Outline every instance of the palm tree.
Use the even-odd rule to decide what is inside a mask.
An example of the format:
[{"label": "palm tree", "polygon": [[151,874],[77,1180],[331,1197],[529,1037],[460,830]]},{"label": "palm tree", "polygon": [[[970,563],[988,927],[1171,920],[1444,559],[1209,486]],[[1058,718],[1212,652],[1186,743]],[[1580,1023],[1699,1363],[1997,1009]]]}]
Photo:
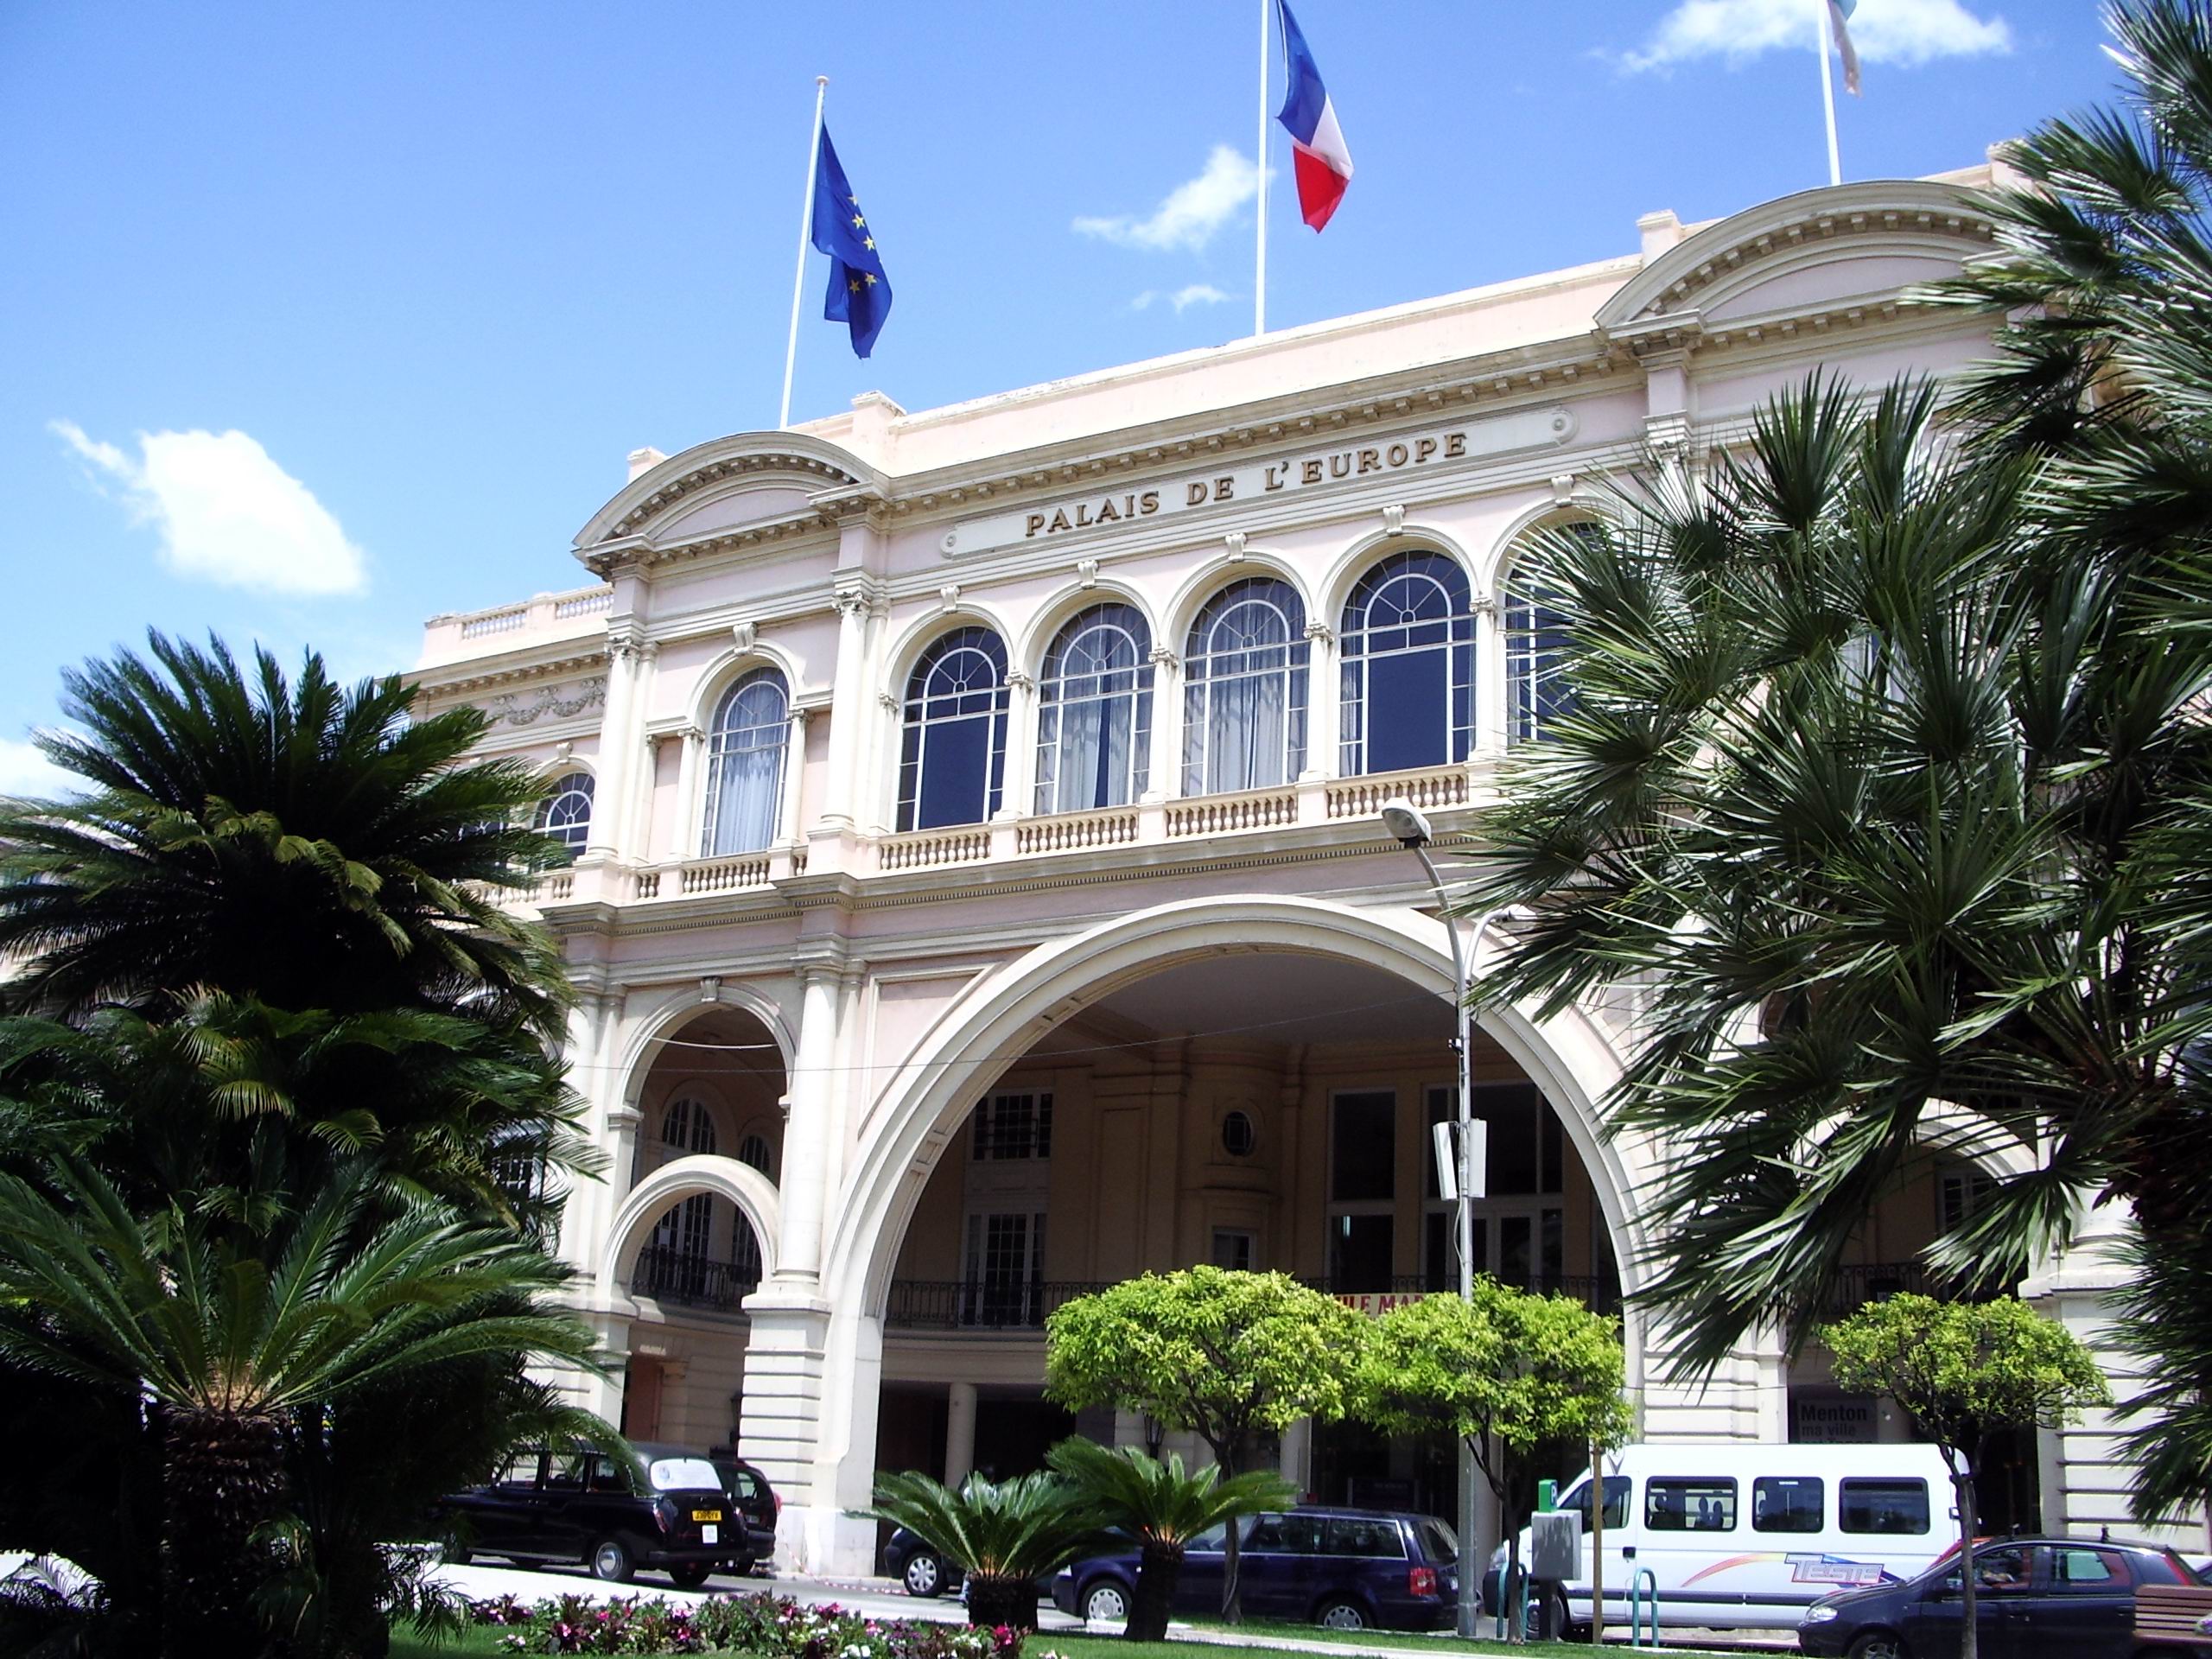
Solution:
[{"label": "palm tree", "polygon": [[566,986],[550,938],[499,905],[560,855],[550,840],[526,825],[543,785],[519,763],[466,760],[487,721],[472,707],[417,717],[414,690],[395,677],[341,688],[312,652],[291,681],[269,652],[257,648],[249,672],[219,640],[203,649],[153,633],[147,661],[128,652],[64,675],[63,714],[83,732],[41,736],[48,758],[86,781],[87,793],[68,802],[0,802],[0,950],[26,964],[4,988],[8,1007],[70,1019],[96,1006],[203,987],[287,1007],[351,1013],[404,1007],[442,1009],[560,1037]]},{"label": "palm tree", "polygon": [[912,1531],[966,1574],[969,1618],[976,1624],[1033,1630],[1037,1628],[1036,1582],[1077,1557],[1097,1540],[1099,1521],[1091,1506],[1067,1485],[1049,1473],[1037,1472],[996,1483],[971,1473],[957,1492],[918,1471],[879,1474],[874,1506],[863,1513]]},{"label": "palm tree", "polygon": [[1134,1446],[1114,1450],[1078,1436],[1063,1441],[1047,1452],[1046,1464],[1085,1499],[1103,1524],[1136,1539],[1141,1551],[1139,1574],[1124,1635],[1128,1640],[1162,1641],[1186,1548],[1200,1535],[1246,1516],[1290,1506],[1297,1500],[1296,1489],[1273,1471],[1255,1471],[1223,1479],[1217,1465],[1189,1476],[1179,1454],[1171,1452],[1164,1462]]},{"label": "palm tree", "polygon": [[147,1402],[162,1436],[162,1648],[168,1659],[212,1659],[258,1649],[253,1599],[274,1565],[256,1531],[278,1520],[285,1497],[287,1442],[359,1395],[479,1359],[525,1354],[588,1365],[594,1342],[582,1321],[541,1309],[535,1300],[565,1283],[565,1269],[509,1230],[457,1224],[438,1206],[418,1204],[371,1228],[365,1218],[394,1201],[361,1167],[341,1172],[261,1247],[217,1236],[205,1216],[179,1205],[141,1221],[105,1178],[81,1159],[52,1161],[43,1189],[12,1174],[0,1177],[0,1362]]}]

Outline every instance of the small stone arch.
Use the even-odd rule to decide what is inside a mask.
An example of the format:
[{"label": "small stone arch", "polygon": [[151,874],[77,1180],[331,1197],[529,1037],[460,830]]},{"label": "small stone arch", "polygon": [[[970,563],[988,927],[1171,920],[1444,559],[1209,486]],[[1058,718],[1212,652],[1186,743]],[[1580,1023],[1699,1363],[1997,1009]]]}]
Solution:
[{"label": "small stone arch", "polygon": [[1261,549],[1246,549],[1240,557],[1211,561],[1186,580],[1159,614],[1159,625],[1163,631],[1154,640],[1180,658],[1185,654],[1188,633],[1203,607],[1221,589],[1236,582],[1262,575],[1283,580],[1298,595],[1309,624],[1319,619],[1315,607],[1316,597],[1309,582],[1294,562],[1281,555]]},{"label": "small stone arch", "polygon": [[1478,563],[1455,537],[1433,525],[1408,522],[1400,531],[1377,531],[1360,537],[1338,555],[1320,584],[1321,602],[1326,610],[1314,618],[1340,633],[1344,609],[1358,582],[1375,566],[1395,552],[1426,550],[1440,552],[1457,563],[1466,575],[1471,594],[1478,601],[1485,592]]},{"label": "small stone arch", "polygon": [[716,1001],[704,1001],[696,987],[689,986],[666,993],[656,1006],[634,1020],[616,1062],[623,1084],[622,1098],[632,1107],[638,1105],[663,1041],[696,1020],[731,1009],[751,1015],[764,1027],[777,1050],[778,1064],[787,1079],[795,1059],[796,1042],[783,1007],[774,996],[753,981],[727,980],[718,988]]},{"label": "small stone arch", "polygon": [[1504,583],[1515,560],[1531,531],[1551,525],[1585,523],[1616,524],[1619,518],[1619,502],[1590,485],[1578,485],[1564,501],[1553,497],[1517,514],[1494,539],[1484,559],[1467,562],[1478,598],[1502,604]]},{"label": "small stone arch", "polygon": [[611,1285],[626,1284],[638,1256],[661,1217],[677,1203],[702,1193],[721,1198],[734,1205],[752,1229],[760,1252],[764,1276],[775,1272],[780,1214],[780,1197],[777,1186],[764,1174],[731,1155],[696,1154],[673,1160],[651,1173],[630,1192],[617,1211],[609,1230],[603,1282]]},{"label": "small stone arch", "polygon": [[944,635],[966,626],[982,626],[996,633],[1007,652],[1008,674],[1019,671],[1021,661],[1014,655],[1018,633],[995,608],[964,599],[949,609],[941,606],[907,623],[887,654],[886,681],[880,690],[893,701],[894,718],[905,700],[907,683],[918,660],[933,642]]},{"label": "small stone arch", "polygon": [[690,724],[702,732],[711,732],[713,717],[721,699],[735,683],[757,668],[772,668],[783,676],[789,702],[795,707],[804,696],[799,661],[785,646],[756,639],[748,647],[728,646],[708,664],[696,680],[687,715]]},{"label": "small stone arch", "polygon": [[1101,578],[1089,584],[1071,584],[1047,598],[1034,612],[1020,641],[1008,641],[1010,666],[1035,678],[1041,678],[1043,658],[1061,629],[1074,617],[1094,605],[1116,602],[1127,604],[1143,617],[1155,648],[1165,643],[1153,604],[1137,587],[1115,579]]}]

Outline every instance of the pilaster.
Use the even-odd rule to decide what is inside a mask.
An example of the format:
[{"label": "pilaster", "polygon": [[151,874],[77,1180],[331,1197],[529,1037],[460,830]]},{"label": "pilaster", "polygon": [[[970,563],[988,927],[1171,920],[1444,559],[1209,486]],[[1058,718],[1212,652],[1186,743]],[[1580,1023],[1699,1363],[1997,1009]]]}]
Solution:
[{"label": "pilaster", "polygon": [[1306,623],[1304,634],[1308,643],[1308,683],[1306,753],[1300,778],[1309,779],[1329,779],[1344,774],[1340,754],[1342,690],[1338,636],[1329,624],[1316,619]]},{"label": "pilaster", "polygon": [[1147,792],[1164,799],[1175,798],[1181,793],[1181,768],[1179,741],[1184,717],[1180,659],[1169,647],[1156,645],[1149,654],[1154,673]]}]

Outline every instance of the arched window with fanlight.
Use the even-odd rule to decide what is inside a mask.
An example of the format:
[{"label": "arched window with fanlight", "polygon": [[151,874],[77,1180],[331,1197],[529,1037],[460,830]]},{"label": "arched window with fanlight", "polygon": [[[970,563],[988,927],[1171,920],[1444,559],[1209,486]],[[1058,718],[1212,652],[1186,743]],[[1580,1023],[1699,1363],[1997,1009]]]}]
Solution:
[{"label": "arched window with fanlight", "polygon": [[757,1132],[747,1133],[741,1139],[737,1154],[740,1160],[773,1179],[774,1175],[772,1150],[767,1138]]},{"label": "arched window with fanlight", "polygon": [[590,773],[579,771],[561,776],[537,811],[537,827],[567,849],[572,856],[583,851],[588,841],[594,798],[594,779]]},{"label": "arched window with fanlight", "polygon": [[1294,779],[1305,764],[1309,645],[1302,602],[1290,584],[1275,577],[1256,576],[1234,582],[1207,601],[1190,629],[1186,645],[1183,790],[1187,796],[1280,785]]},{"label": "arched window with fanlight", "polygon": [[1152,699],[1149,631],[1141,613],[1123,602],[1091,605],[1061,627],[1045,657],[1039,680],[1036,810],[1041,814],[1127,805],[1147,787]]},{"label": "arched window with fanlight", "polygon": [[1001,800],[1007,702],[1007,652],[997,632],[987,627],[966,626],[946,633],[926,649],[909,676],[905,702],[897,827],[902,831],[984,822],[998,810]]},{"label": "arched window with fanlight", "polygon": [[[1558,588],[1544,569],[1541,549],[1516,559],[1503,579],[1503,626],[1507,677],[1507,737],[1513,745],[1545,741],[1555,721],[1573,709],[1573,696],[1565,672],[1569,645],[1567,620]],[[1558,526],[1548,533],[1575,537],[1600,534],[1596,525],[1586,523]]]},{"label": "arched window with fanlight", "polygon": [[[715,1200],[710,1194],[698,1193],[685,1198],[660,1217],[651,1242],[650,1254],[641,1265],[661,1290],[694,1296],[701,1294],[710,1263],[715,1223]],[[718,1141],[713,1120],[705,1104],[693,1096],[679,1096],[664,1109],[661,1139],[670,1158],[715,1152]]]},{"label": "arched window with fanlight", "polygon": [[1343,613],[1341,634],[1341,771],[1346,776],[1433,766],[1465,760],[1472,743],[1475,628],[1470,584],[1458,561],[1433,550],[1414,550],[1394,554],[1370,569],[1352,591]]},{"label": "arched window with fanlight", "polygon": [[777,835],[790,725],[788,690],[781,672],[765,666],[745,675],[728,689],[716,706],[710,731],[702,853],[708,857],[755,851],[768,846]]}]

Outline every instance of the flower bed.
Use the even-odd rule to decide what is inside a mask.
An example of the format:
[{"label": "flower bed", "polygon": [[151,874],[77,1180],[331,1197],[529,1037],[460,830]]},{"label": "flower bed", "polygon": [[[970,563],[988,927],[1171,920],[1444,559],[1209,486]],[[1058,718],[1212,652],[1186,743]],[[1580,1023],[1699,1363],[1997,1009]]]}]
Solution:
[{"label": "flower bed", "polygon": [[693,1605],[634,1597],[601,1603],[577,1594],[528,1604],[511,1596],[471,1605],[476,1624],[507,1629],[500,1647],[519,1654],[686,1655],[737,1651],[765,1659],[1020,1659],[1023,1637],[1019,1630],[910,1620],[868,1618],[832,1605],[811,1605],[766,1593],[712,1597]]}]

